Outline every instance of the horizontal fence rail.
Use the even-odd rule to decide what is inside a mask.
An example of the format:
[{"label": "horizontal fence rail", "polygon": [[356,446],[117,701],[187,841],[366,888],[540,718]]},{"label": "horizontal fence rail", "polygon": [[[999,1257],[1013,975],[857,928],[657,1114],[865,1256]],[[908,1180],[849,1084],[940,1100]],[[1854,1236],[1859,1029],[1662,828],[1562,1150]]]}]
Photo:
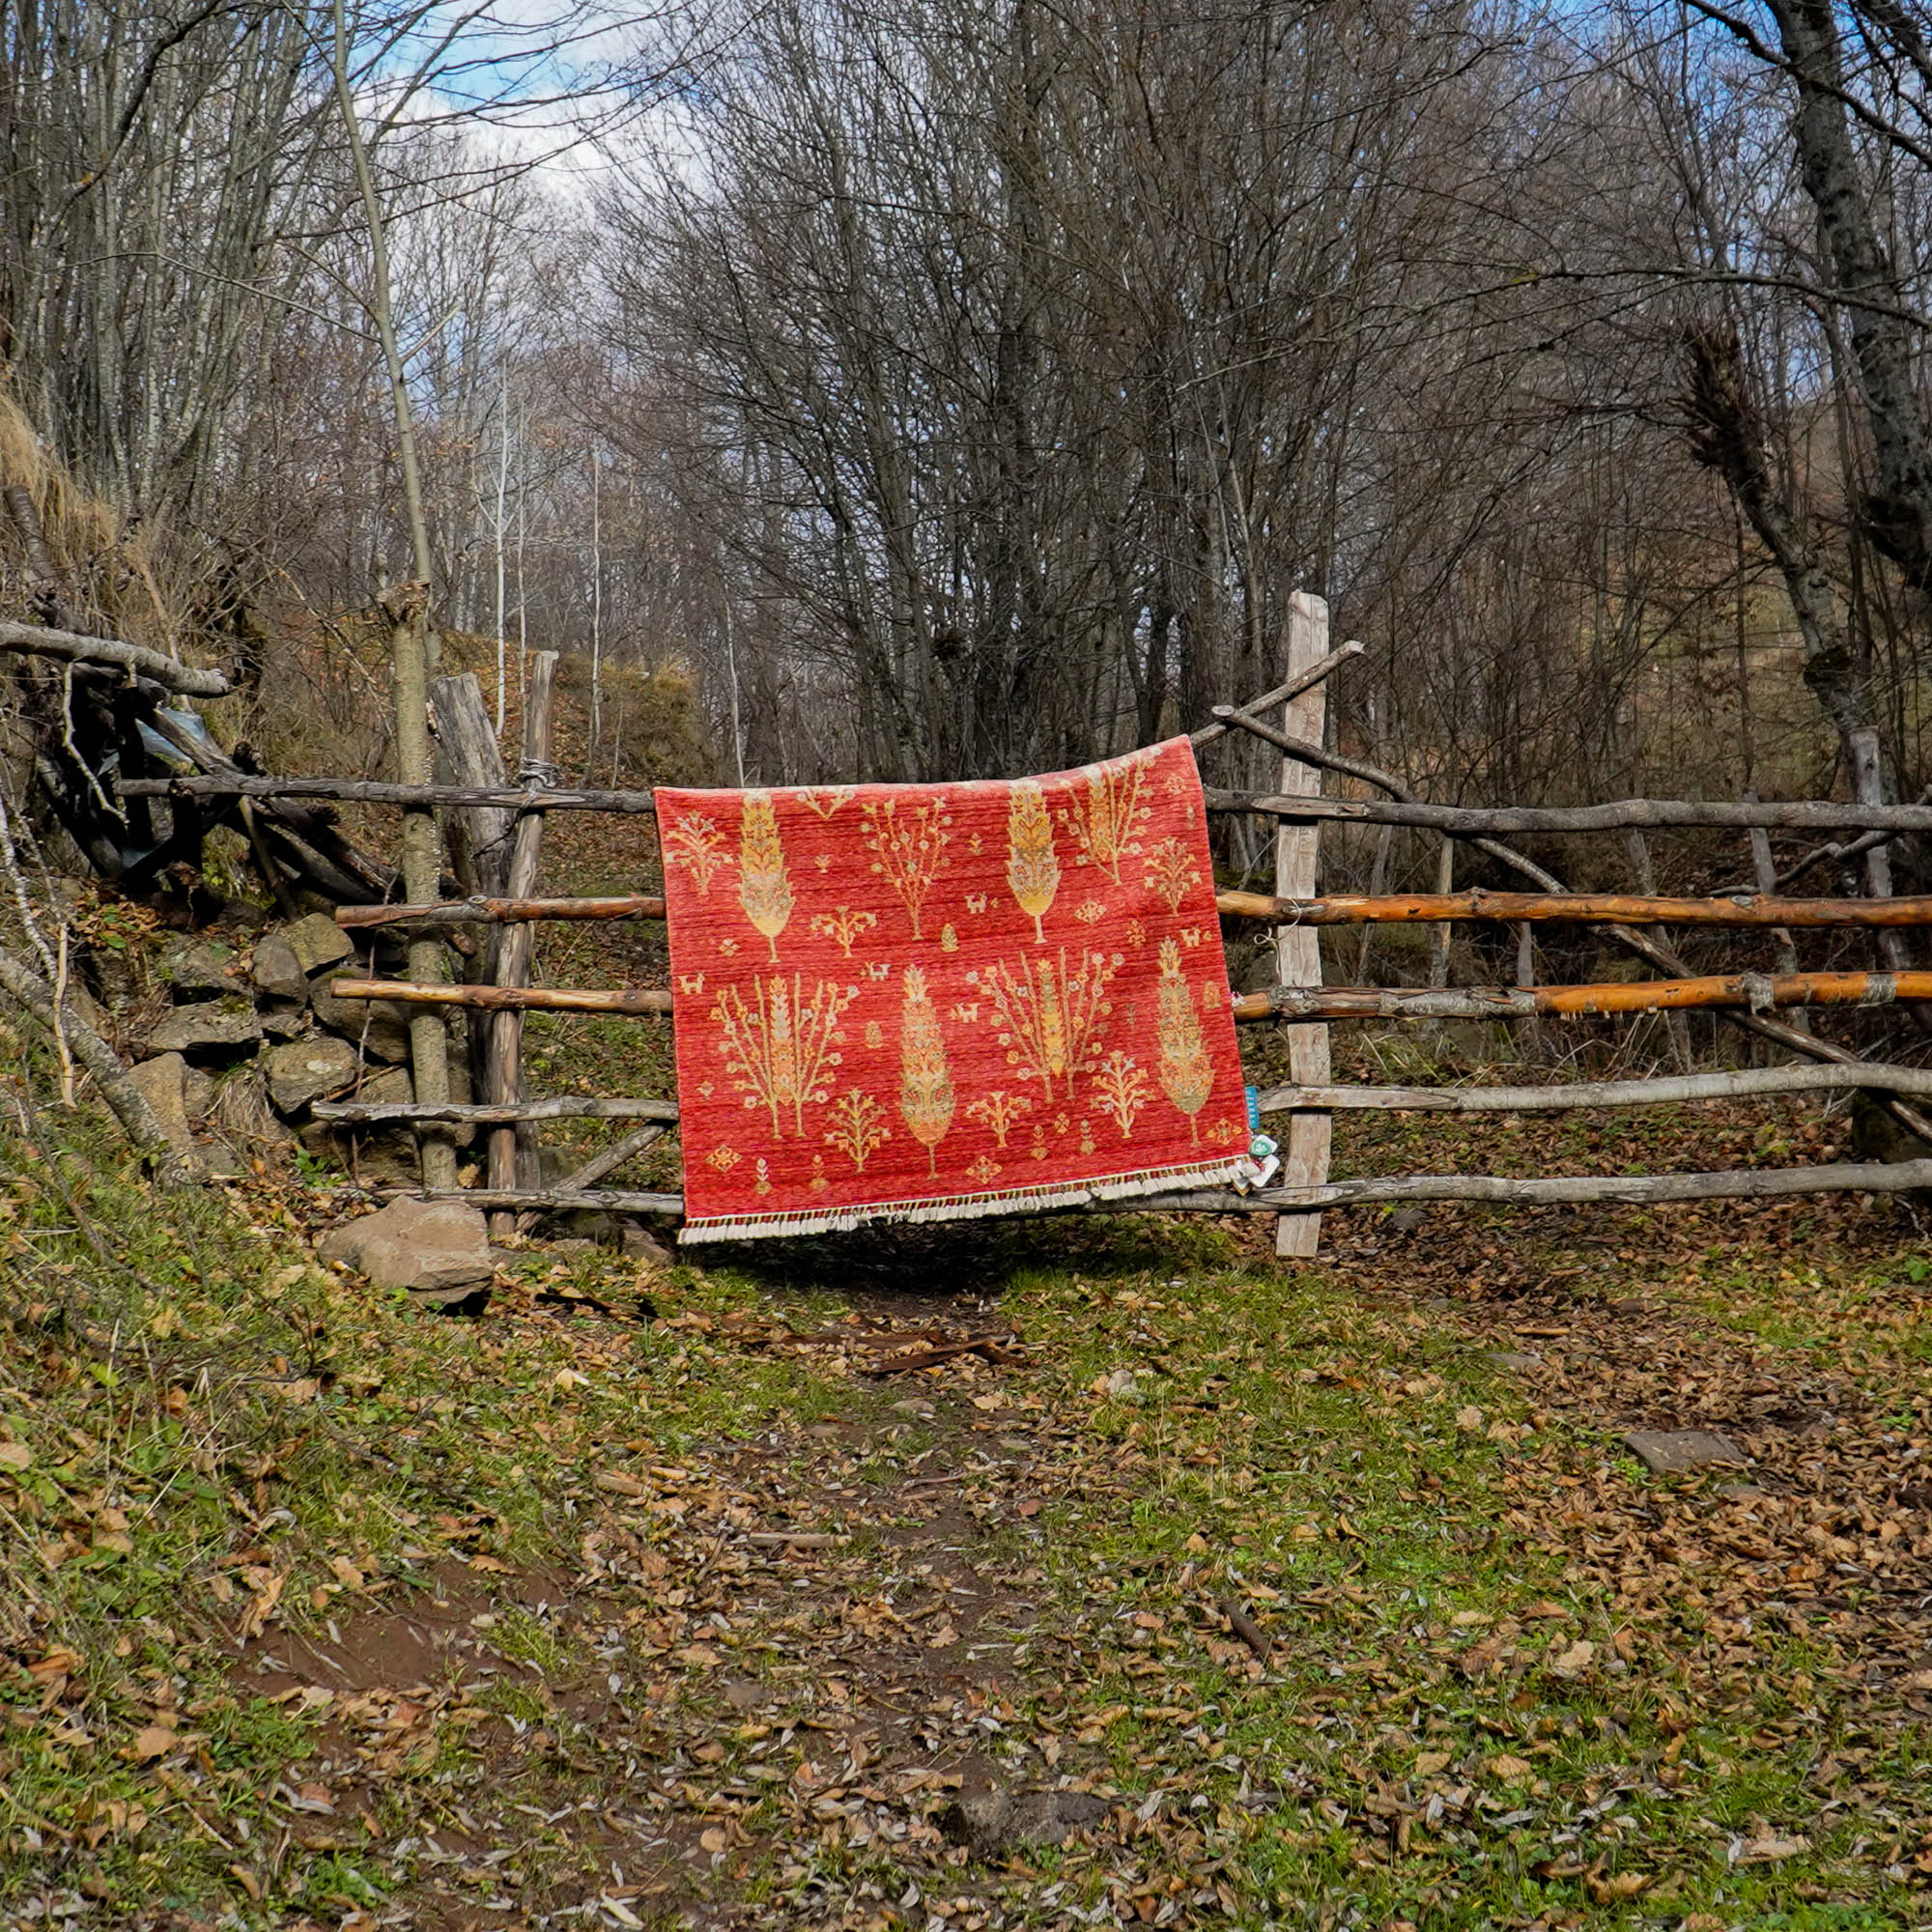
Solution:
[{"label": "horizontal fence rail", "polygon": [[406,923],[426,926],[457,926],[472,923],[509,923],[548,922],[588,922],[664,919],[667,913],[663,896],[643,895],[617,895],[601,896],[534,898],[482,897],[417,904],[343,905],[334,913],[337,925],[348,930]]},{"label": "horizontal fence rail", "polygon": [[1798,1093],[1861,1091],[1932,1096],[1932,1069],[1868,1063],[1747,1068],[1703,1074],[1529,1087],[1451,1088],[1293,1086],[1260,1091],[1257,1104],[1263,1114],[1298,1111],[1415,1111],[1456,1113],[1526,1113],[1676,1104]]},{"label": "horizontal fence rail", "polygon": [[[1417,988],[1279,986],[1233,997],[1230,1009],[1236,1023],[1313,1023],[1373,1018],[1510,1020],[1547,1014],[1588,1016],[1673,1009],[1741,1008],[1750,1009],[1846,1005],[1868,1008],[1904,1001],[1932,1001],[1932,971],[1711,976],[1704,978],[1527,987]],[[340,978],[331,983],[336,998],[513,1011],[539,1010],[658,1017],[671,1012],[672,993],[655,988],[542,988]]]},{"label": "horizontal fence rail", "polygon": [[402,1122],[498,1124],[554,1120],[639,1120],[673,1122],[680,1115],[675,1101],[653,1098],[600,1098],[588,1096],[560,1096],[553,1098],[502,1103],[317,1101],[310,1109],[316,1118],[350,1124]]},{"label": "horizontal fence rail", "polygon": [[1234,893],[1217,895],[1218,909],[1226,915],[1329,927],[1366,923],[1463,922],[1668,924],[1726,928],[1782,927],[1853,928],[1932,925],[1932,895],[1889,898],[1789,898],[1751,894],[1708,897],[1495,892],[1479,889],[1458,894],[1330,895],[1300,900]]},{"label": "horizontal fence rail", "polygon": [[[1219,892],[1215,904],[1221,916],[1282,924],[1332,926],[1385,923],[1490,922],[1494,923],[1664,923],[1711,927],[1883,928],[1932,925],[1932,895],[1886,899],[1791,898],[1747,893],[1704,898],[1579,894],[1522,894],[1477,890],[1459,894],[1335,895],[1294,899],[1243,892]],[[667,915],[662,895],[612,895],[595,896],[529,898],[482,897],[423,903],[353,905],[336,909],[336,924],[346,929],[392,926],[454,927],[474,923],[661,920]]]},{"label": "horizontal fence rail", "polygon": [[1209,811],[1260,813],[1291,821],[1345,821],[1417,827],[1462,837],[1502,834],[1586,833],[1703,828],[1747,830],[1871,828],[1894,832],[1932,831],[1932,806],[1861,804],[1816,801],[1746,803],[1631,799],[1583,808],[1458,808],[1420,802],[1336,799],[1321,796],[1263,795],[1208,787],[1204,794]]},{"label": "horizontal fence rail", "polygon": [[[1413,826],[1462,836],[1508,833],[1589,833],[1675,828],[1932,831],[1932,805],[1879,805],[1817,800],[1751,803],[1631,799],[1579,808],[1463,808],[1412,802],[1261,794],[1208,788],[1203,795],[1210,812],[1252,812],[1295,821],[1332,820]],[[218,774],[121,781],[123,797],[308,798],[422,808],[478,808],[520,811],[588,810],[652,816],[656,806],[650,791],[397,783],[384,781]]]},{"label": "horizontal fence rail", "polygon": [[[1932,1188],[1932,1158],[1901,1162],[1837,1163],[1797,1168],[1715,1171],[1650,1176],[1570,1176],[1521,1179],[1489,1176],[1413,1175],[1260,1190],[1244,1195],[1229,1189],[1203,1189],[1120,1199],[1102,1198],[1039,1211],[1264,1213],[1419,1201],[1500,1204],[1518,1206],[1593,1204],[1639,1206],[1719,1199],[1776,1199],[1837,1192],[1893,1193]],[[589,1210],[680,1217],[684,1205],[682,1194],[607,1190],[497,1190],[480,1188],[433,1191],[420,1198],[459,1200],[482,1209]]]},{"label": "horizontal fence rail", "polygon": [[1230,1212],[1264,1212],[1398,1202],[1486,1202],[1520,1206],[1576,1204],[1644,1205],[1716,1199],[1771,1199],[1836,1192],[1898,1193],[1932,1188],[1932,1158],[1898,1162],[1837,1163],[1793,1168],[1699,1172],[1638,1177],[1569,1176],[1530,1179],[1459,1175],[1417,1175],[1331,1182],[1315,1186],[1261,1190],[1245,1196],[1209,1189],[1143,1197],[1118,1206],[1139,1210]]},{"label": "horizontal fence rail", "polygon": [[541,988],[466,983],[373,980],[343,978],[332,981],[331,990],[339,999],[386,1001],[409,1005],[464,1007],[495,1011],[547,1010],[568,1012],[606,1013],[627,1016],[665,1015],[670,1013],[672,997],[668,990],[641,988],[597,989]]},{"label": "horizontal fence rail", "polygon": [[1747,973],[1685,979],[1534,986],[1497,986],[1463,988],[1280,987],[1236,1000],[1236,1016],[1246,1021],[1270,1016],[1290,1022],[1322,1022],[1360,1018],[1516,1019],[1545,1014],[1590,1015],[1703,1009],[1766,1009],[1832,1006],[1881,1007],[1899,1001],[1932,1001],[1932,971],[1832,972],[1770,975]]}]

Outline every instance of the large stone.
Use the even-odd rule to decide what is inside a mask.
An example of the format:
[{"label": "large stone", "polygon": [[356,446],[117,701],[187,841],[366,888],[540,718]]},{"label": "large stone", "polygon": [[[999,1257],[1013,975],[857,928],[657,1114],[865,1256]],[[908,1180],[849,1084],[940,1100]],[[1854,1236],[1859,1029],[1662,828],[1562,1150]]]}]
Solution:
[{"label": "large stone", "polygon": [[348,935],[326,914],[316,912],[285,927],[279,937],[289,947],[304,974],[311,975],[354,957],[354,947]]},{"label": "large stone", "polygon": [[178,998],[234,993],[241,987],[241,977],[238,958],[232,948],[207,941],[184,938],[165,950],[159,963],[160,976]]},{"label": "large stone", "polygon": [[183,1097],[187,1117],[191,1122],[198,1122],[208,1114],[214,1097],[216,1085],[214,1076],[205,1069],[197,1066],[186,1066],[183,1081]]},{"label": "large stone", "polygon": [[1625,1444],[1655,1474],[1686,1473],[1710,1464],[1744,1464],[1748,1461],[1744,1452],[1724,1436],[1708,1431],[1632,1431],[1623,1437]]},{"label": "large stone", "polygon": [[167,1015],[150,1037],[151,1052],[230,1052],[254,1046],[262,1038],[261,1027],[253,1007],[233,999],[178,1008]]},{"label": "large stone", "polygon": [[429,1297],[457,1299],[490,1279],[494,1269],[484,1217],[478,1210],[457,1202],[427,1202],[405,1198],[327,1236],[317,1251],[322,1261],[341,1261],[368,1277],[378,1287],[407,1289]]},{"label": "large stone", "polygon": [[316,1017],[332,1031],[360,1045],[370,1057],[393,1063],[405,1062],[410,1056],[409,1009],[397,1002],[346,1000],[336,997],[325,978],[312,982],[311,1003]]},{"label": "large stone", "polygon": [[338,1093],[354,1083],[360,1063],[353,1045],[329,1035],[320,1035],[277,1047],[266,1056],[265,1066],[270,1096],[283,1115],[294,1114],[316,1099]]},{"label": "large stone", "polygon": [[355,1096],[357,1100],[377,1105],[408,1103],[413,1100],[413,1083],[410,1070],[406,1066],[392,1065],[370,1071],[358,1087]]},{"label": "large stone", "polygon": [[306,972],[293,947],[279,934],[270,933],[259,941],[253,952],[250,972],[256,989],[271,999],[300,1007],[306,1005],[309,993]]},{"label": "large stone", "polygon": [[170,1146],[183,1152],[191,1151],[193,1145],[184,1086],[189,1069],[180,1053],[171,1051],[129,1068],[129,1080],[143,1094]]}]

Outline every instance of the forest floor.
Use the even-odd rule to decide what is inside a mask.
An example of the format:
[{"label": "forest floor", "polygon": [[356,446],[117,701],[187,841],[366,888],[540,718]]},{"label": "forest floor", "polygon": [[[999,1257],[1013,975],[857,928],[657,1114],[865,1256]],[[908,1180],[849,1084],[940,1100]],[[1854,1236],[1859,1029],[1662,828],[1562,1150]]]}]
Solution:
[{"label": "forest floor", "polygon": [[[474,1316],[432,1316],[313,1266],[305,1246],[336,1202],[274,1178],[164,1196],[124,1176],[111,1148],[26,1111],[0,1152],[0,1923],[249,1927],[1038,1926],[1861,1928],[1922,1923],[1932,1907],[1932,1265],[1910,1204],[1852,1200],[1673,1208],[1335,1214],[1321,1264],[1278,1269],[1258,1227],[1116,1215],[688,1253],[671,1266],[533,1248]],[[1342,1169],[1723,1166],[1821,1157],[1838,1122],[1771,1103],[1621,1121],[1351,1123]],[[1632,1428],[1722,1431],[1749,1463],[1654,1477],[1623,1446]]]}]

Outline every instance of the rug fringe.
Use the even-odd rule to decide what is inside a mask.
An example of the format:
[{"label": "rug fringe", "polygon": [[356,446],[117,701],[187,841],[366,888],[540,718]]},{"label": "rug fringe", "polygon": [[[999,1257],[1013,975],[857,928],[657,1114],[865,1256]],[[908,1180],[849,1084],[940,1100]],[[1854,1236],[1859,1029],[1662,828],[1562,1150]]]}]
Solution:
[{"label": "rug fringe", "polygon": [[1235,1180],[1245,1164],[1238,1158],[1206,1163],[1190,1163],[1099,1180],[1035,1189],[1007,1190],[825,1210],[721,1217],[686,1222],[677,1234],[680,1244],[851,1231],[873,1223],[896,1224],[968,1219],[1075,1208],[1104,1201],[1129,1203],[1136,1196],[1161,1192],[1179,1180],[1206,1186]]}]

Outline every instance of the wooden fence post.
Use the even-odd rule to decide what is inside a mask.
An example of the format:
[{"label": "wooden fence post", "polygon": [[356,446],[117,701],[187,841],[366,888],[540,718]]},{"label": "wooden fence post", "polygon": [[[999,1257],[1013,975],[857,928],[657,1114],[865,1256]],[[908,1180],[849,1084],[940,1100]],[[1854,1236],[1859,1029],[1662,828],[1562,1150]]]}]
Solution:
[{"label": "wooden fence post", "polygon": [[[427,712],[427,636],[426,586],[412,583],[386,594],[383,605],[389,621],[395,709],[398,780],[406,785],[428,784],[433,767]],[[449,1099],[446,1024],[443,1013],[427,1008],[410,1019],[411,1060],[415,1098],[432,1104]],[[435,895],[440,886],[440,830],[433,807],[405,810],[402,841],[404,888],[407,896]],[[446,1131],[431,1127],[420,1136],[422,1181],[428,1191],[453,1188],[456,1179],[455,1146]],[[409,968],[413,979],[429,982],[442,979],[442,947],[433,935],[409,944]]]},{"label": "wooden fence post", "polygon": [[[547,774],[552,755],[552,699],[558,653],[543,651],[535,656],[525,705],[523,777],[533,780]],[[534,1126],[524,1123],[496,1127],[490,1135],[488,1168],[490,1188],[500,1191],[540,1185]],[[493,1015],[489,1102],[507,1105],[522,1100],[522,1014],[505,1009]],[[517,819],[507,881],[508,896],[531,897],[537,887],[544,813],[530,810]],[[508,928],[497,953],[497,985],[521,987],[527,982],[535,928],[525,923]],[[492,1237],[504,1239],[515,1230],[515,1213],[497,1209],[490,1216]],[[519,1165],[531,1170],[520,1179]]]},{"label": "wooden fence post", "polygon": [[[1759,894],[1774,896],[1777,887],[1777,874],[1768,832],[1760,827],[1752,827],[1747,836]],[[1799,969],[1799,957],[1791,930],[1785,926],[1773,929],[1778,972],[1794,975]],[[1801,1031],[1810,1033],[1810,1015],[1803,1009],[1789,1014],[1789,1023]],[[1753,789],[1745,793],[1746,802],[1756,802],[1759,796]]]},{"label": "wooden fence post", "polygon": [[[1326,1113],[1292,1114],[1282,1148],[1281,1186],[1320,1185],[1327,1180],[1333,1122]],[[1285,675],[1291,681],[1328,654],[1329,615],[1325,599],[1298,591],[1290,597]],[[1275,895],[1312,897],[1318,887],[1320,825],[1283,826],[1277,830],[1275,848]],[[1276,928],[1275,983],[1317,987],[1323,982],[1318,934],[1307,926]],[[1289,1030],[1290,1078],[1297,1085],[1326,1085],[1331,1077],[1328,1027],[1304,1024]],[[1318,745],[1324,739],[1325,682],[1290,700],[1284,707],[1283,731]],[[1276,1221],[1276,1252],[1279,1257],[1313,1258],[1320,1249],[1321,1213],[1283,1212]],[[1284,795],[1313,795],[1321,791],[1322,774],[1300,761],[1283,758],[1279,788]]]}]

